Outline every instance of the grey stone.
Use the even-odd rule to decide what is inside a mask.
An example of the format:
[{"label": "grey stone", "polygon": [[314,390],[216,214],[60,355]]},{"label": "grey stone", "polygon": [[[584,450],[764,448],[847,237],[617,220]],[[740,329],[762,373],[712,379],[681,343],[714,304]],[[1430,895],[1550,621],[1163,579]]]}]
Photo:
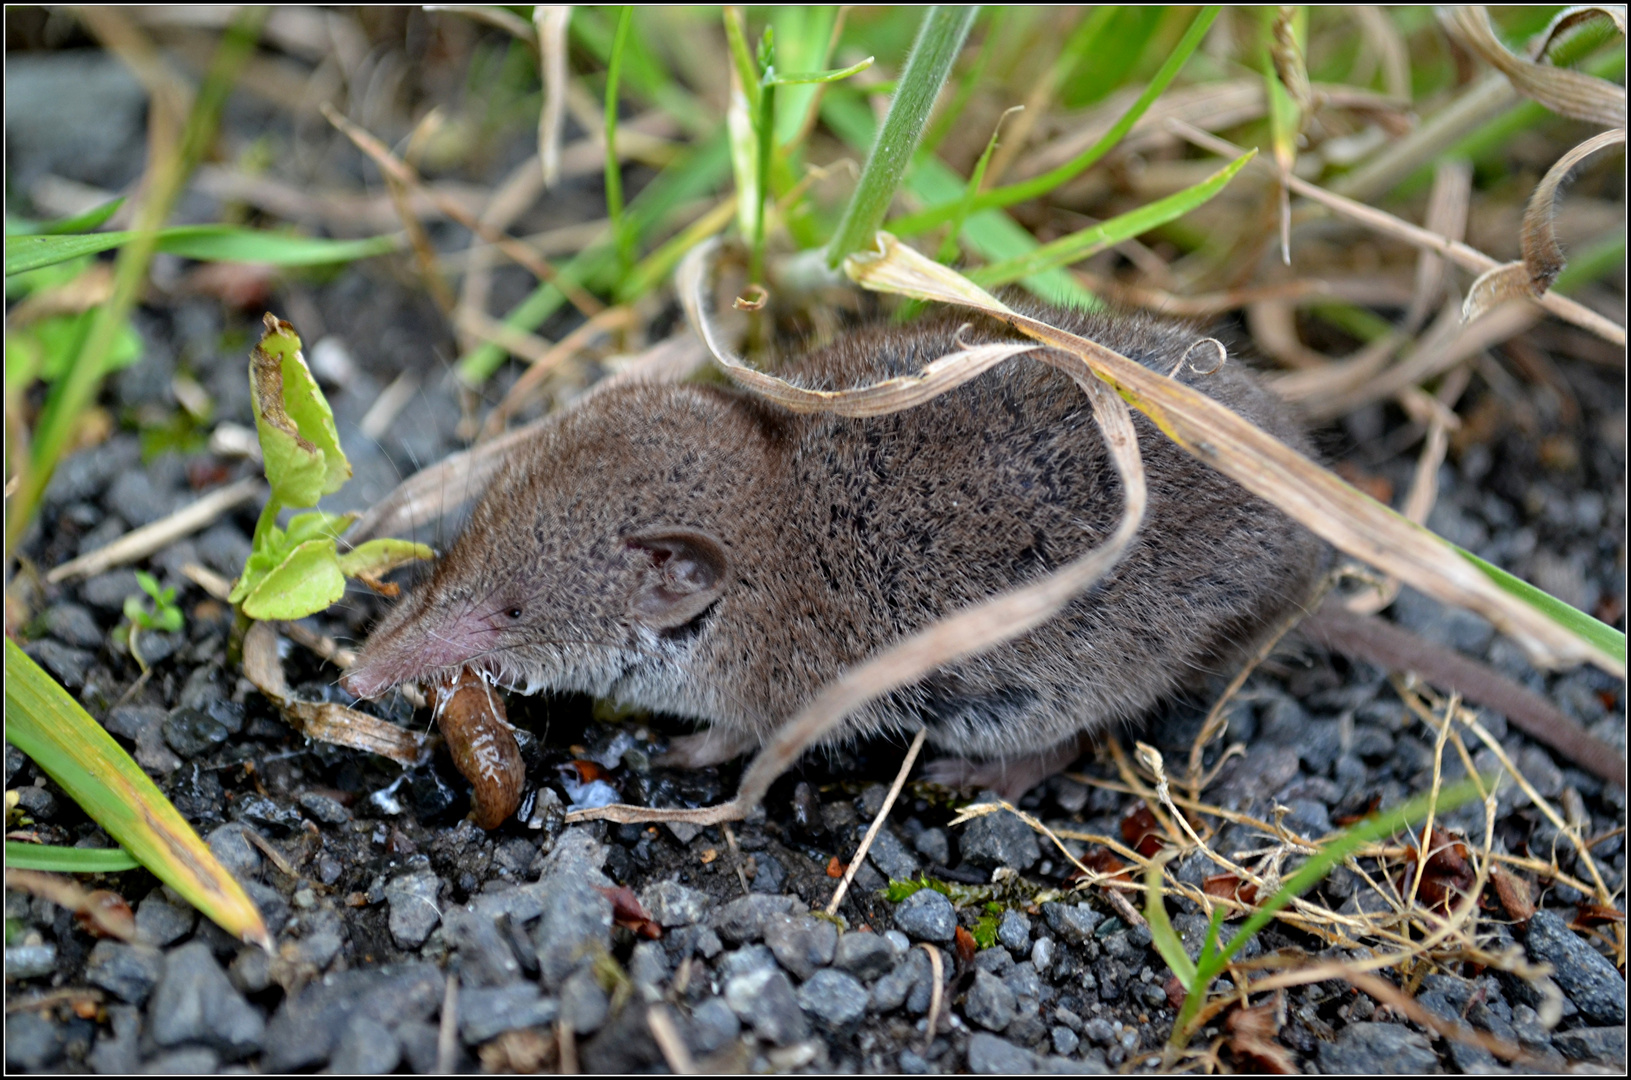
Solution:
[{"label": "grey stone", "polygon": [[[111,993],[120,999],[134,1005],[143,1004],[164,972],[164,956],[156,947],[143,944],[132,944],[106,939],[97,943],[86,962],[85,975],[86,981]],[[8,955],[8,974],[13,974]]]},{"label": "grey stone", "polygon": [[7,58],[5,106],[5,137],[11,169],[28,169],[14,180],[25,190],[42,174],[51,173],[104,188],[118,188],[141,175],[146,94],[138,80],[112,54],[83,49],[63,52],[18,53]]},{"label": "grey stone", "polygon": [[949,899],[935,890],[924,887],[896,905],[894,920],[897,927],[912,938],[937,942],[946,942],[953,939],[957,925],[955,909]]},{"label": "grey stone", "polygon": [[759,893],[780,894],[786,885],[787,872],[781,861],[769,852],[761,851],[752,856],[754,871],[751,881],[751,891]]},{"label": "grey stone", "polygon": [[918,861],[909,849],[888,827],[878,830],[868,853],[868,859],[890,880],[912,880],[920,870]]},{"label": "grey stone", "polygon": [[914,1015],[925,1011],[932,991],[932,970],[929,960],[921,949],[912,949],[903,955],[892,970],[877,981],[872,988],[871,1007],[878,1012],[887,1012],[905,1005]]},{"label": "grey stone", "polygon": [[809,979],[816,970],[832,963],[838,939],[837,927],[833,923],[807,914],[773,916],[765,920],[763,934],[765,942],[783,968],[802,980]]},{"label": "grey stone", "polygon": [[[1209,929],[1209,920],[1200,914],[1181,913],[1172,919],[1174,929],[1178,932],[1182,944],[1191,960],[1197,960]],[[1240,921],[1222,923],[1219,927],[1217,945],[1220,948],[1230,943],[1240,928]],[[1255,935],[1243,944],[1238,956],[1245,960],[1261,953],[1261,943]]]},{"label": "grey stone", "polygon": [[1050,1030],[1050,1040],[1056,1054],[1068,1057],[1074,1055],[1080,1046],[1080,1037],[1069,1026],[1057,1025]]},{"label": "grey stone", "polygon": [[246,837],[247,826],[239,822],[230,822],[213,830],[206,839],[212,853],[234,877],[241,881],[257,877],[261,866],[261,854]]},{"label": "grey stone", "polygon": [[162,948],[191,933],[197,921],[197,912],[190,905],[174,900],[161,889],[154,889],[136,906],[135,921],[138,938],[147,944]]},{"label": "grey stone", "polygon": [[993,975],[1000,977],[1012,969],[1015,964],[1013,957],[1004,949],[993,948],[980,951],[976,955],[973,962],[973,967],[977,970],[988,972]]},{"label": "grey stone", "polygon": [[624,1008],[614,1013],[594,1037],[581,1044],[580,1060],[583,1073],[587,1075],[625,1074],[651,1071],[652,1067],[663,1063],[663,1053],[658,1047],[647,1019],[647,1009],[636,1006]]},{"label": "grey stone", "polygon": [[1067,943],[1081,945],[1092,940],[1095,931],[1104,917],[1085,904],[1071,904],[1051,902],[1041,905],[1044,917],[1050,929]]},{"label": "grey stone", "polygon": [[893,946],[897,957],[908,951],[912,946],[911,940],[901,931],[897,929],[885,930],[882,936]]},{"label": "grey stone", "polygon": [[87,650],[75,648],[48,638],[29,642],[24,645],[24,652],[44,668],[49,674],[70,691],[76,691],[84,687],[94,655]]},{"label": "grey stone", "polygon": [[1621,1069],[1625,1069],[1627,1058],[1627,1042],[1626,1029],[1621,1026],[1607,1027],[1587,1027],[1556,1033],[1551,1042],[1566,1059],[1577,1061],[1594,1061]]},{"label": "grey stone", "polygon": [[1598,1025],[1623,1025],[1626,1021],[1626,983],[1612,963],[1577,936],[1557,914],[1548,910],[1540,910],[1530,920],[1527,942],[1528,952],[1533,960],[1550,962],[1556,970],[1553,977],[1563,991],[1585,1017]]},{"label": "grey stone", "polygon": [[816,972],[798,989],[797,998],[801,1008],[824,1025],[835,1030],[840,1030],[857,1023],[865,1013],[869,1002],[868,990],[851,974],[828,968]]},{"label": "grey stone", "polygon": [[1335,1043],[1320,1043],[1318,1055],[1321,1071],[1328,1074],[1374,1075],[1379,1074],[1416,1074],[1440,1072],[1439,1062],[1427,1037],[1399,1024],[1367,1022],[1349,1024],[1339,1032]]},{"label": "grey stone", "polygon": [[657,941],[643,941],[637,943],[632,950],[628,967],[629,976],[635,987],[649,1001],[655,1001],[661,998],[661,988],[669,973],[667,953]]},{"label": "grey stone", "polygon": [[1287,800],[1285,804],[1289,811],[1284,820],[1284,825],[1295,833],[1310,839],[1318,839],[1332,832],[1332,824],[1327,806],[1312,799],[1296,798]]},{"label": "grey stone", "polygon": [[[354,1014],[362,1015],[390,1026],[425,1020],[441,1005],[446,979],[434,965],[422,962],[335,972],[307,985],[297,993],[286,998],[267,1026],[262,1067],[265,1072],[291,1072],[327,1062]],[[460,1014],[465,1017],[465,999],[494,991],[475,989],[460,994]]]},{"label": "grey stone", "polygon": [[251,543],[241,530],[231,523],[223,522],[213,526],[198,537],[195,542],[200,559],[205,565],[221,574],[235,577],[241,572],[251,550]]},{"label": "grey stone", "polygon": [[233,819],[241,821],[262,832],[282,836],[301,829],[304,821],[298,811],[283,801],[251,792],[233,801],[230,812]]},{"label": "grey stone", "polygon": [[392,879],[385,887],[385,898],[389,908],[388,925],[394,940],[402,949],[415,948],[424,943],[431,931],[441,920],[441,912],[437,901],[442,885],[441,878],[429,871],[415,871]]},{"label": "grey stone", "polygon": [[968,1068],[971,1073],[989,1075],[1018,1074],[1035,1073],[1041,1070],[1041,1061],[1038,1055],[997,1036],[983,1032],[976,1032],[970,1037],[967,1050]]},{"label": "grey stone", "polygon": [[209,1075],[218,1072],[221,1063],[219,1055],[212,1049],[205,1047],[186,1047],[158,1055],[144,1064],[141,1071],[145,1075],[173,1076],[178,1075]]},{"label": "grey stone", "polygon": [[893,944],[879,934],[850,931],[839,937],[834,951],[833,962],[836,967],[867,982],[884,975],[893,966],[896,954]]},{"label": "grey stone", "polygon": [[724,955],[718,962],[718,971],[722,977],[727,978],[764,971],[774,971],[779,968],[774,955],[767,946],[758,943],[742,946]]},{"label": "grey stone", "polygon": [[149,1000],[149,1030],[158,1046],[171,1047],[194,1042],[207,1045],[232,1060],[243,1057],[261,1048],[266,1023],[260,1012],[245,1001],[216,962],[209,945],[195,941],[166,955],[165,969]]},{"label": "grey stone", "polygon": [[985,971],[977,971],[964,1003],[964,1015],[970,1021],[991,1031],[1003,1031],[1013,1019],[1017,1003],[1015,994],[1000,978]]},{"label": "grey stone", "polygon": [[362,1014],[355,1014],[350,1017],[342,1031],[331,1058],[331,1071],[337,1075],[379,1075],[393,1072],[401,1058],[401,1047],[395,1034],[380,1021]]},{"label": "grey stone", "polygon": [[[437,1024],[420,1021],[407,1021],[396,1026],[394,1034],[400,1050],[400,1055],[409,1072],[422,1075],[435,1073],[438,1068],[439,1028]],[[461,1046],[456,1048],[454,1072],[466,1071],[460,1064],[464,1054]]]},{"label": "grey stone", "polygon": [[460,1035],[464,1042],[471,1045],[484,1043],[505,1031],[550,1025],[560,1016],[560,1004],[555,998],[542,997],[537,984],[522,982],[503,987],[471,989],[460,993],[458,1010]]},{"label": "grey stone", "polygon": [[307,791],[299,794],[296,799],[299,806],[318,821],[332,825],[342,825],[351,820],[352,815],[346,807],[332,797],[315,792]]},{"label": "grey stone", "polygon": [[140,1011],[136,1006],[115,1004],[106,1007],[111,1032],[99,1035],[87,1061],[95,1073],[103,1075],[118,1075],[134,1073],[139,1065],[139,1036],[141,1025]]},{"label": "grey stone", "polygon": [[137,739],[144,728],[161,726],[167,712],[158,706],[138,705],[122,705],[111,710],[104,721],[104,726],[110,733],[133,741]]},{"label": "grey stone", "polygon": [[228,977],[235,987],[245,994],[256,994],[271,986],[271,956],[259,947],[251,946],[241,950],[228,967]]},{"label": "grey stone", "polygon": [[711,1054],[738,1038],[741,1028],[740,1021],[725,1000],[719,997],[710,997],[697,1006],[692,1012],[687,1030],[687,1043],[694,1052],[702,1055]]},{"label": "grey stone", "polygon": [[612,904],[597,888],[609,888],[612,884],[600,870],[607,851],[586,829],[575,827],[564,831],[543,863],[538,894],[543,903],[541,916],[531,934],[540,969],[540,977],[546,989],[557,988],[585,956],[609,947],[612,924]]},{"label": "grey stone", "polygon": [[708,923],[726,943],[736,944],[761,940],[767,921],[775,916],[791,914],[802,907],[796,897],[788,896],[774,896],[762,894],[748,894],[719,907],[708,919]]},{"label": "grey stone", "polygon": [[326,898],[322,906],[290,920],[286,932],[296,935],[294,959],[320,970],[327,967],[343,946],[345,929],[338,913]]},{"label": "grey stone", "polygon": [[1029,951],[1031,944],[1031,925],[1029,917],[1022,912],[1013,909],[1009,909],[1004,912],[997,931],[998,941],[1013,953],[1023,955]]},{"label": "grey stone", "polygon": [[8,1067],[25,1071],[38,1071],[52,1065],[62,1056],[64,1045],[62,1030],[47,1017],[33,1010],[22,1010],[5,1017],[5,1060]]},{"label": "grey stone", "polygon": [[56,945],[48,943],[4,947],[4,970],[8,979],[19,980],[44,977],[54,973],[58,954]]},{"label": "grey stone", "polygon": [[71,646],[94,650],[100,646],[103,636],[103,630],[89,610],[78,604],[64,602],[53,605],[41,613],[39,621],[49,635]]},{"label": "grey stone", "polygon": [[507,939],[492,916],[471,904],[451,907],[443,914],[444,935],[457,952],[461,984],[471,986],[503,986],[521,979],[521,967]]},{"label": "grey stone", "polygon": [[168,488],[162,482],[163,478],[155,478],[154,471],[150,468],[123,472],[113,480],[104,496],[108,507],[133,528],[149,524],[171,513],[179,503],[178,492]]},{"label": "grey stone", "polygon": [[945,830],[937,827],[922,830],[913,840],[914,849],[933,864],[940,866],[948,866],[950,859],[950,849],[949,838]]},{"label": "grey stone", "polygon": [[962,856],[965,863],[989,869],[1008,868],[1023,873],[1040,860],[1041,852],[1036,834],[1017,816],[1006,811],[996,811],[971,820],[964,826],[960,841]]},{"label": "grey stone", "polygon": [[1030,961],[1023,961],[1016,964],[1002,976],[1004,983],[1020,998],[1028,997],[1039,1000],[1045,992],[1036,968]]},{"label": "grey stone", "polygon": [[1095,1044],[1102,1046],[1109,1046],[1114,1042],[1116,1033],[1112,1023],[1100,1016],[1084,1021],[1082,1027],[1082,1033]]},{"label": "grey stone", "polygon": [[640,896],[641,902],[654,921],[664,928],[668,928],[693,925],[702,921],[712,903],[712,899],[705,893],[670,879],[650,885]]},{"label": "grey stone", "polygon": [[587,1035],[598,1030],[606,1021],[610,1008],[610,998],[597,981],[592,967],[584,965],[571,974],[560,986],[559,1017],[579,1035]]},{"label": "grey stone", "polygon": [[105,612],[122,614],[125,599],[131,595],[144,596],[134,570],[120,569],[97,575],[86,580],[80,587],[80,596],[86,603]]},{"label": "grey stone", "polygon": [[1035,969],[1039,971],[1051,970],[1054,964],[1057,952],[1057,946],[1054,939],[1048,936],[1038,937],[1033,945],[1030,954],[1030,961]]},{"label": "grey stone", "polygon": [[808,1027],[792,986],[786,975],[778,970],[761,970],[731,978],[725,983],[724,994],[726,1002],[743,1022],[750,1025],[760,1037],[779,1046],[786,1046],[808,1037]]}]

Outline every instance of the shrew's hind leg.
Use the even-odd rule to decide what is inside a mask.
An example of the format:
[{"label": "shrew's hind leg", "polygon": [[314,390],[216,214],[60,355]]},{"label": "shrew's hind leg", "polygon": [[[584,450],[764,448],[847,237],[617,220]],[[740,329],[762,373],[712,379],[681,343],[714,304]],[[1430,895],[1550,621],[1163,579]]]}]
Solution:
[{"label": "shrew's hind leg", "polygon": [[678,768],[701,768],[717,765],[758,748],[757,740],[743,733],[730,733],[717,728],[710,728],[695,734],[671,739],[668,751],[653,760],[658,766]]},{"label": "shrew's hind leg", "polygon": [[1082,734],[1041,752],[1021,757],[993,761],[977,762],[954,758],[944,758],[929,763],[925,770],[924,778],[950,788],[975,788],[992,790],[1008,802],[1016,804],[1023,795],[1033,787],[1072,764],[1089,746],[1089,736]]}]

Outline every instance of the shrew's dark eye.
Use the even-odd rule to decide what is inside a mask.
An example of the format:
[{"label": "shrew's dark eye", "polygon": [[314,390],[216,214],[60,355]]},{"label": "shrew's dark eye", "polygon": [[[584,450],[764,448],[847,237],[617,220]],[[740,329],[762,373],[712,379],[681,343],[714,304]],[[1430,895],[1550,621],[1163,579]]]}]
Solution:
[{"label": "shrew's dark eye", "polygon": [[507,617],[513,620],[521,619],[523,612],[521,607],[510,607],[505,613]]}]

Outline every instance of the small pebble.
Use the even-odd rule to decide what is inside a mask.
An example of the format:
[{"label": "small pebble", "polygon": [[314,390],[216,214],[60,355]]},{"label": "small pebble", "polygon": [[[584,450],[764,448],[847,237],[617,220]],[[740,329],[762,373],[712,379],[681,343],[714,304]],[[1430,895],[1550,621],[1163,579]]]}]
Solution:
[{"label": "small pebble", "polygon": [[865,1013],[869,1002],[868,990],[851,974],[828,968],[816,972],[798,989],[797,996],[801,1008],[817,1020],[834,1030],[843,1029],[858,1022]]},{"label": "small pebble", "polygon": [[913,938],[935,942],[947,942],[953,939],[957,925],[955,909],[947,897],[930,888],[922,888],[897,905],[894,914],[895,925],[902,931]]}]

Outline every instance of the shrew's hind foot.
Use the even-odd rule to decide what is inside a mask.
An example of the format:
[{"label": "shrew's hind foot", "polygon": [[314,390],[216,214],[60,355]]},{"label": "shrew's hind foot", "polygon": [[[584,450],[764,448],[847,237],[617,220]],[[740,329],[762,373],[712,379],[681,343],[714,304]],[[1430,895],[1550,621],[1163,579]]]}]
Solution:
[{"label": "shrew's hind foot", "polygon": [[925,767],[924,778],[945,787],[961,789],[972,788],[993,791],[1011,804],[1016,804],[1026,792],[1049,777],[1069,767],[1089,746],[1089,736],[1081,735],[1043,751],[1021,757],[992,761],[978,762],[955,758],[944,758],[931,762]]},{"label": "shrew's hind foot", "polygon": [[664,767],[691,769],[715,766],[756,749],[758,744],[756,739],[724,732],[717,728],[710,728],[695,734],[676,737],[670,740],[669,749],[654,759],[654,764]]}]

